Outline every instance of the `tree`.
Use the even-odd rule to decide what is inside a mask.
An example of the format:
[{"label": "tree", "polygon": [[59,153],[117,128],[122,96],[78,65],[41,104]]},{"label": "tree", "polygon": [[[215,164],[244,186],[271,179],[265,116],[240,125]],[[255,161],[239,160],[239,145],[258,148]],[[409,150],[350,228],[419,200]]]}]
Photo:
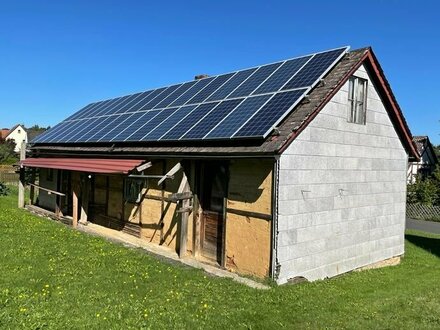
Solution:
[{"label": "tree", "polygon": [[5,140],[0,138],[0,164],[11,164],[17,161],[18,159],[16,154],[14,150],[16,145],[14,141],[9,139]]},{"label": "tree", "polygon": [[439,159],[440,157],[440,144],[436,146],[433,146],[435,154],[436,154]]}]

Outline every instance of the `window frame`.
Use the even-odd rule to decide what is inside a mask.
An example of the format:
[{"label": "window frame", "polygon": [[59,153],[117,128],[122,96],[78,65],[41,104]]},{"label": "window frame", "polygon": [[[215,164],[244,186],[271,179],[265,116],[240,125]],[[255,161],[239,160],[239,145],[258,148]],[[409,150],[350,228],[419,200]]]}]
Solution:
[{"label": "window frame", "polygon": [[[348,81],[349,82],[348,91],[348,122],[351,123],[361,125],[366,125],[367,102],[368,86],[368,81],[367,79],[355,76],[351,76]],[[358,101],[359,89],[359,82],[363,82],[363,99]],[[363,112],[361,118],[359,115],[359,110],[361,106]]]},{"label": "window frame", "polygon": [[145,180],[137,178],[125,178],[124,181],[124,193],[123,197],[126,202],[136,204],[141,202],[142,195],[142,191],[145,186]]}]

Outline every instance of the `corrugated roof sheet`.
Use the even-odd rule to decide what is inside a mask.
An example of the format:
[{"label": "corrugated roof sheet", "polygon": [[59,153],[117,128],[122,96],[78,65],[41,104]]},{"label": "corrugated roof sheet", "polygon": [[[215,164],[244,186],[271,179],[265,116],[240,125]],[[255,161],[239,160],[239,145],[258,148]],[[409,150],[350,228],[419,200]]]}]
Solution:
[{"label": "corrugated roof sheet", "polygon": [[26,167],[47,168],[68,170],[86,172],[94,173],[117,174],[126,174],[145,161],[146,160],[132,159],[105,159],[83,158],[28,158],[20,162],[20,165]]}]

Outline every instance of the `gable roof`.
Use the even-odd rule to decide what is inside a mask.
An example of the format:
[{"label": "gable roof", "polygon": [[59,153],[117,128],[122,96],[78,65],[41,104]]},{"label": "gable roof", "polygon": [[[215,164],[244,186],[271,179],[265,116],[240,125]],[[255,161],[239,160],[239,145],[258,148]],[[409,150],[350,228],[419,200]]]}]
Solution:
[{"label": "gable roof", "polygon": [[419,156],[410,131],[399,106],[379,64],[371,48],[362,48],[348,53],[330,70],[320,83],[313,88],[308,95],[308,100],[297,105],[278,126],[276,130],[263,141],[208,141],[198,142],[150,144],[136,145],[124,145],[110,142],[106,145],[89,144],[83,145],[35,145],[32,149],[47,153],[71,152],[79,154],[95,153],[128,154],[163,155],[175,156],[208,154],[206,155],[274,155],[281,154],[299,134],[324,107],[348,79],[360,66],[364,64],[375,84],[404,147],[411,159],[418,159]]},{"label": "gable roof", "polygon": [[430,149],[432,157],[434,158],[434,162],[438,164],[438,159],[432,144],[431,143],[428,136],[414,136],[413,139],[417,148],[418,152],[421,156],[424,154],[427,149]]},{"label": "gable roof", "polygon": [[11,128],[6,136],[6,137],[10,135],[12,133],[19,127],[21,127],[22,130],[26,132],[26,130],[23,125],[19,124],[14,125],[12,128]]}]

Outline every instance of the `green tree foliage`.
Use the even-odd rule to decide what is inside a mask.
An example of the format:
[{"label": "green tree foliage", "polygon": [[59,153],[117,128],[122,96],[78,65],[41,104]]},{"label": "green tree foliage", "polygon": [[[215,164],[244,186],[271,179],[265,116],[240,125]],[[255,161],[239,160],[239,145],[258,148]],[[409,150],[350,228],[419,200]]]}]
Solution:
[{"label": "green tree foliage", "polygon": [[433,205],[440,205],[440,167],[437,167],[435,171],[429,176],[425,178],[420,175],[417,176],[415,183],[408,185],[407,192],[407,203],[419,203],[432,206]]},{"label": "green tree foliage", "polygon": [[440,158],[440,145],[436,145],[438,146],[433,146],[434,150],[435,153],[438,158]]},{"label": "green tree foliage", "polygon": [[0,164],[10,164],[15,162],[18,160],[17,155],[14,150],[16,145],[14,141],[12,140],[8,140],[0,139]]}]

